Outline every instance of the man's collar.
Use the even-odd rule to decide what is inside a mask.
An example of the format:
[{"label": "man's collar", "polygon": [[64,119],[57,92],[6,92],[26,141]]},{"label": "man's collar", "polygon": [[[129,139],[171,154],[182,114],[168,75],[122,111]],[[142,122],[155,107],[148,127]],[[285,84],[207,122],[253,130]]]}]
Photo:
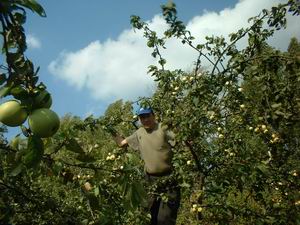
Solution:
[{"label": "man's collar", "polygon": [[145,130],[149,133],[157,129],[158,127],[158,122],[155,122],[155,124],[153,128],[146,128],[144,127]]}]

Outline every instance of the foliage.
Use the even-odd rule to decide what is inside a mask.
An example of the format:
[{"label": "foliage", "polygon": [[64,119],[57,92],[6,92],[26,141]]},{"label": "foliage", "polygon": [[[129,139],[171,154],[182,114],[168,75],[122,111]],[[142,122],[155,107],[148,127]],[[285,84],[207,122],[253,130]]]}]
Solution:
[{"label": "foliage", "polygon": [[[134,130],[131,121],[133,117],[131,104],[119,101],[109,107],[105,116],[97,119],[90,117],[83,121],[79,118],[69,115],[62,118],[60,130],[51,138],[38,138],[27,126],[21,125],[22,134],[26,137],[18,135],[8,143],[1,134],[6,131],[6,127],[1,127],[0,166],[0,224],[6,224],[10,223],[17,224],[106,224],[143,223],[145,215],[140,212],[135,217],[135,213],[140,207],[140,203],[144,196],[144,189],[139,181],[141,174],[137,164],[138,158],[135,153],[126,153],[118,150],[107,132],[107,127],[123,122],[123,126],[115,127],[127,135]],[[1,32],[3,39],[2,51],[6,62],[1,63],[0,84],[0,98],[13,98],[19,101],[24,109],[30,114],[36,109],[51,106],[52,101],[50,93],[46,91],[46,85],[38,81],[38,74],[39,68],[35,69],[33,63],[25,56],[26,46],[26,38],[23,26],[26,21],[26,8],[42,16],[46,16],[45,12],[41,5],[34,0],[5,0],[0,2],[0,10]]]},{"label": "foliage", "polygon": [[[169,26],[163,37],[159,37],[137,16],[132,16],[131,21],[134,28],[143,30],[149,47],[153,48],[152,56],[158,59],[161,69],[154,65],[149,66],[149,73],[158,81],[158,90],[151,99],[141,99],[142,104],[150,104],[158,113],[159,118],[176,131],[178,146],[175,162],[179,176],[185,189],[185,197],[190,197],[190,208],[196,218],[205,224],[300,224],[299,209],[299,117],[300,113],[299,102],[300,97],[299,86],[300,77],[299,44],[295,38],[291,40],[288,52],[281,52],[269,46],[266,41],[277,31],[286,27],[286,11],[299,15],[299,3],[293,0],[268,10],[264,9],[260,15],[249,19],[251,23],[249,27],[230,34],[229,38],[219,37],[206,37],[206,43],[200,44],[194,43],[194,38],[182,22],[178,20],[175,5],[170,3],[162,7],[165,20]],[[169,38],[176,38],[199,53],[192,73],[180,70],[170,71],[166,69],[167,60],[160,53],[160,49],[164,47]],[[188,224],[192,223],[185,208],[179,219],[181,223]],[[236,45],[240,39],[248,39],[248,45],[243,49],[238,49]],[[211,64],[204,70],[203,62]]]},{"label": "foliage", "polygon": [[[131,104],[118,101],[110,107],[105,115],[97,119],[90,117],[83,121],[75,116],[67,115],[62,119],[60,131],[52,137],[43,141],[45,152],[42,156],[42,162],[38,165],[28,167],[25,161],[21,159],[21,169],[19,157],[26,148],[26,142],[30,140],[18,137],[18,144],[14,143],[15,139],[7,146],[3,146],[1,151],[2,165],[4,173],[0,181],[3,216],[0,221],[20,224],[122,224],[143,224],[147,216],[140,204],[144,198],[145,192],[140,181],[143,177],[140,161],[137,153],[124,151],[117,148],[110,136],[103,127],[106,120],[117,120],[118,112],[123,111],[122,116],[131,114]],[[135,128],[131,125],[128,129],[122,128],[125,133],[132,132]]]},{"label": "foliage", "polygon": [[[162,7],[164,17],[169,26],[162,38],[137,16],[132,16],[131,21],[134,28],[143,30],[148,46],[153,49],[152,56],[158,59],[159,66],[149,66],[149,73],[155,77],[158,87],[153,97],[139,100],[139,105],[150,104],[155,110],[156,116],[175,131],[177,143],[174,156],[174,166],[183,191],[182,202],[178,219],[178,224],[300,224],[299,162],[300,94],[300,45],[297,39],[291,39],[287,53],[276,50],[267,44],[268,37],[286,26],[286,13],[299,16],[299,2],[291,0],[268,10],[264,9],[260,15],[250,19],[250,26],[233,33],[228,37],[206,37],[205,43],[195,43],[195,39],[178,18],[175,5],[170,2]],[[119,100],[109,106],[104,115],[98,118],[91,116],[83,120],[70,114],[62,117],[59,131],[50,138],[39,139],[22,125],[23,136],[18,135],[9,142],[2,137],[7,127],[0,127],[0,224],[147,224],[149,220],[145,203],[145,194],[143,172],[143,165],[138,153],[130,149],[119,149],[113,141],[109,133],[118,132],[126,136],[132,133],[137,126],[131,102]],[[30,112],[35,109],[34,99],[47,88],[38,81],[38,69],[34,69],[33,63],[24,56],[26,45],[23,27],[26,17],[26,8],[45,17],[44,9],[35,0],[2,0],[0,4],[0,14],[4,44],[2,49],[7,63],[1,66],[0,83],[0,97],[14,96]],[[199,53],[192,72],[179,70],[171,71],[166,69],[167,61],[160,52],[170,38],[176,38]],[[242,39],[247,39],[248,43],[244,49],[237,49],[236,44]],[[211,65],[204,68],[205,62]],[[49,100],[48,94],[45,101]]]}]

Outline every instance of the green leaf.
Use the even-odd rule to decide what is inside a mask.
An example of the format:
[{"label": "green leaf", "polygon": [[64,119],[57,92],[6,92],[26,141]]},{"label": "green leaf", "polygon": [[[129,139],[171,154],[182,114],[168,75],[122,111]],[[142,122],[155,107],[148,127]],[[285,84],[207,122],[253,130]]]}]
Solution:
[{"label": "green leaf", "polygon": [[139,182],[133,182],[128,191],[129,196],[127,197],[130,197],[130,201],[131,207],[135,209],[136,208],[140,205],[141,205],[143,201],[145,201],[146,192],[145,191],[141,183]]},{"label": "green leaf", "polygon": [[85,153],[81,146],[79,144],[74,138],[71,138],[67,140],[65,145],[66,149],[73,152],[82,154],[84,155]]},{"label": "green leaf", "polygon": [[62,163],[60,162],[55,162],[55,163],[52,167],[52,169],[53,173],[57,175],[62,171],[63,167]]},{"label": "green leaf", "polygon": [[128,161],[129,164],[136,165],[139,163],[139,157],[136,157],[138,156],[132,153],[126,153],[126,157]]},{"label": "green leaf", "polygon": [[27,8],[32,10],[34,12],[38,13],[40,16],[45,17],[46,17],[46,14],[42,6],[34,0],[25,0],[21,1],[17,1],[17,4],[21,5]]},{"label": "green leaf", "polygon": [[150,40],[147,42],[147,46],[150,48],[154,47],[154,41],[152,40]]},{"label": "green leaf", "polygon": [[18,99],[23,98],[27,96],[28,96],[28,94],[26,90],[22,87],[21,86],[17,86],[17,87],[12,88],[10,92],[14,97]]},{"label": "green leaf", "polygon": [[100,190],[99,192],[99,187],[96,187],[94,190],[94,194],[96,197],[99,196]]},{"label": "green leaf", "polygon": [[11,88],[12,87],[4,86],[0,88],[0,98],[7,96],[10,92]]},{"label": "green leaf", "polygon": [[281,110],[276,110],[275,113],[277,115],[284,116],[285,115],[284,112],[280,111]]},{"label": "green leaf", "polygon": [[23,164],[21,163],[20,163],[10,172],[10,176],[16,176],[22,172],[25,168]]},{"label": "green leaf", "polygon": [[27,152],[23,158],[22,161],[27,168],[33,168],[37,166],[40,162],[44,153],[44,145],[42,139],[38,137],[34,136],[30,136],[28,139],[27,150]]},{"label": "green leaf", "polygon": [[117,134],[117,132],[113,126],[109,125],[108,125],[104,127],[104,130],[111,134],[112,136],[116,136]]},{"label": "green leaf", "polygon": [[82,162],[91,162],[95,161],[94,157],[88,155],[84,153],[80,154],[75,158]]},{"label": "green leaf", "polygon": [[266,164],[262,163],[258,165],[255,167],[259,170],[265,175],[269,174],[268,167]]},{"label": "green leaf", "polygon": [[18,52],[16,53],[8,53],[7,56],[7,61],[9,65],[13,65],[14,68],[18,67],[19,68],[24,67],[25,63],[24,65],[24,59],[25,61],[23,54],[22,54]]},{"label": "green leaf", "polygon": [[98,199],[93,193],[87,193],[86,196],[89,202],[90,206],[93,210],[99,210],[100,207]]},{"label": "green leaf", "polygon": [[281,103],[274,103],[276,104],[272,104],[271,107],[274,108],[278,108],[283,104]]},{"label": "green leaf", "polygon": [[121,190],[122,195],[125,196],[127,195],[129,186],[130,185],[130,181],[126,175],[123,176],[118,179],[118,183],[120,184]]},{"label": "green leaf", "polygon": [[17,24],[21,25],[25,23],[26,21],[26,16],[24,12],[23,13],[19,13],[17,12],[15,13],[14,14],[14,18]]},{"label": "green leaf", "polygon": [[0,85],[2,85],[6,80],[6,75],[4,74],[0,74]]},{"label": "green leaf", "polygon": [[228,36],[230,36],[230,41],[232,42],[237,38],[237,34],[236,33],[232,33]]},{"label": "green leaf", "polygon": [[183,182],[180,186],[184,188],[190,188],[191,186],[191,185],[185,182]]},{"label": "green leaf", "polygon": [[89,220],[87,219],[85,219],[81,221],[81,224],[84,225],[88,225],[89,224]]},{"label": "green leaf", "polygon": [[199,98],[198,97],[194,97],[193,100],[194,105],[197,106],[198,106],[199,102]]}]

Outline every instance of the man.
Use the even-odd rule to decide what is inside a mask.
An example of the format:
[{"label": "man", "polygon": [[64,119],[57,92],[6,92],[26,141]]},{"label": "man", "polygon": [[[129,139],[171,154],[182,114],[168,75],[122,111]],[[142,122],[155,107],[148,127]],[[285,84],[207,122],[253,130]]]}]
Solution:
[{"label": "man", "polygon": [[[153,195],[149,196],[149,204],[151,215],[151,225],[175,225],[176,223],[177,213],[180,202],[180,189],[172,175],[172,148],[175,144],[173,132],[168,131],[166,127],[156,121],[155,114],[151,108],[140,108],[138,112],[138,116],[142,126],[130,136],[124,139],[120,135],[116,134],[114,135],[114,139],[120,147],[124,147],[128,145],[135,150],[139,150],[144,163],[146,177],[148,184],[154,186],[155,188]],[[160,196],[165,195],[164,201]]]}]

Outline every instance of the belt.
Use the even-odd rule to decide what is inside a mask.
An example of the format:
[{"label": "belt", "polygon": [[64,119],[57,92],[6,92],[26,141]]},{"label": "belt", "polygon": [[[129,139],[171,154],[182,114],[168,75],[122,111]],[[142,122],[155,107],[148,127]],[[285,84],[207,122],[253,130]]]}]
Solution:
[{"label": "belt", "polygon": [[146,174],[149,176],[157,177],[161,177],[169,175],[173,172],[171,171],[172,170],[158,173],[148,173],[146,170]]},{"label": "belt", "polygon": [[150,173],[146,172],[146,178],[147,182],[154,187],[156,193],[157,192],[162,192],[176,190],[180,190],[180,187],[177,180],[173,175],[172,177],[172,171],[168,171],[166,172],[162,173],[148,174]]}]

